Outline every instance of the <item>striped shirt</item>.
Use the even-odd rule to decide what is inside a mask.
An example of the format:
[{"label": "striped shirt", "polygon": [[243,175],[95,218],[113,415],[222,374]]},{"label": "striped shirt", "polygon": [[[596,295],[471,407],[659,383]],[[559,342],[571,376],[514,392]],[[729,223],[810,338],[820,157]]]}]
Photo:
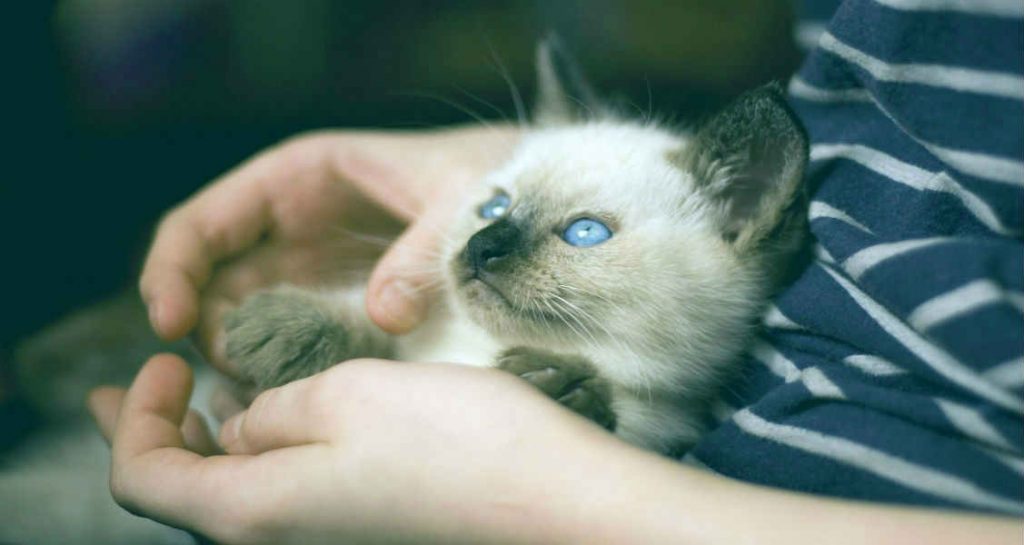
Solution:
[{"label": "striped shirt", "polygon": [[[817,258],[801,277],[773,302],[743,379],[733,386],[715,411],[719,423],[687,457],[724,475],[768,485],[819,494],[874,501],[1024,515],[1024,191],[1024,3],[1019,0],[848,0],[836,8],[829,22],[810,20],[798,26],[797,40],[814,48],[789,86],[791,103],[806,125],[811,141],[808,183],[812,197],[809,213]],[[808,15],[821,15],[825,2],[814,0]]]}]

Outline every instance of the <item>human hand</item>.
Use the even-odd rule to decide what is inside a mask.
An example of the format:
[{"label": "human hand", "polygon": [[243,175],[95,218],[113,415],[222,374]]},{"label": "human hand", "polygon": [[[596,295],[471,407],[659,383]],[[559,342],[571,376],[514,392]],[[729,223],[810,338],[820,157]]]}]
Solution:
[{"label": "human hand", "polygon": [[89,404],[104,435],[112,439],[111,489],[116,500],[130,511],[228,543],[531,543],[588,541],[577,534],[595,526],[587,517],[588,501],[605,502],[610,491],[593,486],[622,466],[610,461],[616,450],[631,449],[589,422],[556,405],[522,381],[498,371],[453,365],[402,363],[373,360],[352,360],[318,375],[263,392],[250,407],[224,424],[219,441],[228,455],[214,455],[218,448],[195,413],[186,413],[192,375],[177,356],[158,355],[145,365],[127,394],[111,387],[95,391]]},{"label": "human hand", "polygon": [[222,351],[221,316],[254,290],[281,282],[300,284],[328,283],[353,268],[376,260],[382,248],[358,242],[396,234],[404,222],[410,225],[377,263],[369,282],[367,311],[381,328],[396,334],[410,330],[422,319],[426,304],[423,286],[429,282],[429,260],[439,241],[439,227],[457,200],[457,192],[505,159],[518,138],[516,129],[474,127],[414,133],[386,132],[324,132],[298,137],[264,152],[219,179],[168,214],[161,222],[145,263],[139,286],[155,332],[169,341],[196,330],[201,351],[221,370],[234,374]]}]

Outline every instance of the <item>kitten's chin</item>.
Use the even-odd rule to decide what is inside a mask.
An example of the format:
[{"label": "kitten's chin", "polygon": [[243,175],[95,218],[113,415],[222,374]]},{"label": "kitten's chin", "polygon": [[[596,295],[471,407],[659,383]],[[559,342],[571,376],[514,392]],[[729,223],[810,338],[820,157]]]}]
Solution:
[{"label": "kitten's chin", "polygon": [[472,277],[465,280],[459,287],[459,292],[463,300],[471,310],[489,314],[495,312],[508,312],[513,310],[513,306],[501,291],[486,281],[477,277]]},{"label": "kitten's chin", "polygon": [[528,310],[516,305],[498,288],[485,280],[473,277],[465,279],[457,288],[457,299],[471,321],[497,337],[512,342],[535,342],[560,330],[559,325],[563,322],[538,309]]},{"label": "kitten's chin", "polygon": [[501,337],[520,331],[523,325],[519,318],[520,314],[512,303],[500,290],[486,281],[479,278],[471,277],[461,282],[457,289],[457,299],[466,312],[467,316],[476,324],[495,335]]}]

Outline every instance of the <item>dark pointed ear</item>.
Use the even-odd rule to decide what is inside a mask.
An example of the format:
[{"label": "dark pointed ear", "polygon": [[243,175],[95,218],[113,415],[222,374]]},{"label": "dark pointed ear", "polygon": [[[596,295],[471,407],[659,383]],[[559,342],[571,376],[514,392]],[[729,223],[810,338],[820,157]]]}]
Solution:
[{"label": "dark pointed ear", "polygon": [[550,35],[538,44],[536,56],[537,72],[537,97],[533,113],[533,122],[539,125],[563,124],[582,121],[595,116],[600,110],[598,99],[583,75],[577,64],[554,35]]},{"label": "dark pointed ear", "polygon": [[804,129],[784,100],[783,91],[779,84],[772,83],[745,94],[702,125],[685,148],[670,155],[673,162],[692,174],[699,191],[712,202],[724,238],[744,247],[765,238],[786,219],[788,213],[803,213],[792,206],[799,196],[808,155],[807,137]]}]

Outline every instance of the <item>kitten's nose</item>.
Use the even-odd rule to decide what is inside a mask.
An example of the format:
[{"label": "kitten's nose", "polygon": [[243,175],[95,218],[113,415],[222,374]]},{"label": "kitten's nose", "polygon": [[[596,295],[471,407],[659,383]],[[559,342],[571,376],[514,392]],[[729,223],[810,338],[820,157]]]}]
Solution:
[{"label": "kitten's nose", "polygon": [[507,219],[502,219],[475,233],[469,240],[464,254],[467,264],[476,272],[483,270],[488,266],[512,253],[521,242],[521,230]]}]

